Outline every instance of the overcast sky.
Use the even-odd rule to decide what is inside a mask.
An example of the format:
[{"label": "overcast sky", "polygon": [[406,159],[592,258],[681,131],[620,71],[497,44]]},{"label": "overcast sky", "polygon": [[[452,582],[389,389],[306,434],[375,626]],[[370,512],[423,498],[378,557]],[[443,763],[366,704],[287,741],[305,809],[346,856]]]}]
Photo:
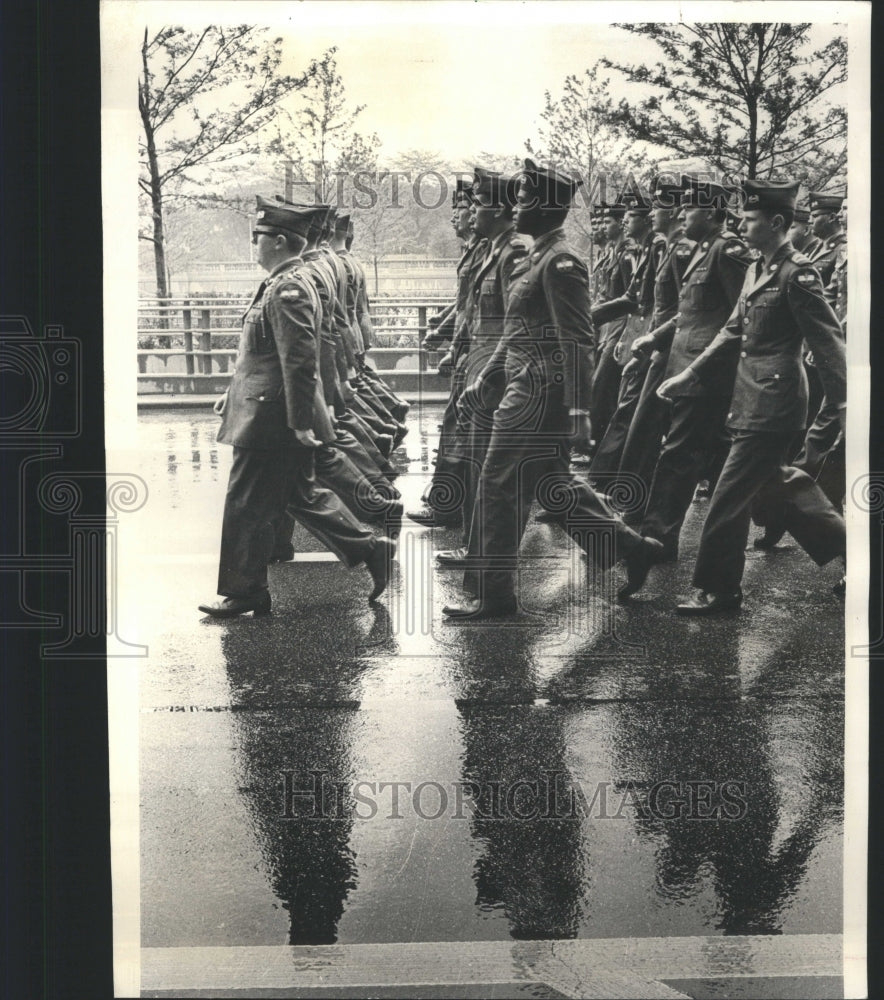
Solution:
[{"label": "overcast sky", "polygon": [[814,17],[813,46],[824,44],[842,29],[831,25],[848,18],[856,3],[665,3],[505,2],[501,0],[434,2],[252,2],[246,3],[106,0],[105,8],[114,8],[120,23],[120,45],[132,46],[134,75],[144,24],[154,31],[164,24],[175,23],[198,27],[220,22],[264,24],[284,38],[288,72],[298,73],[331,46],[338,46],[337,63],[351,103],[367,105],[355,127],[365,133],[377,132],[383,143],[382,159],[411,149],[436,150],[451,161],[468,160],[480,150],[522,156],[526,139],[536,137],[546,89],[557,95],[568,73],[580,74],[604,55],[629,62],[656,61],[657,45],[611,27],[608,20],[804,20]]}]

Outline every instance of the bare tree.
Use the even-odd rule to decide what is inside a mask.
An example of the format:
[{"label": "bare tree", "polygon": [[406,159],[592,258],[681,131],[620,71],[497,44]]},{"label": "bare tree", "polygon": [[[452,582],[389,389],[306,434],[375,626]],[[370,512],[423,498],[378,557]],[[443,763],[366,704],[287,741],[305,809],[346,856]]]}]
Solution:
[{"label": "bare tree", "polygon": [[817,51],[807,52],[811,24],[761,23],[698,23],[690,24],[621,24],[621,30],[656,42],[664,59],[653,65],[628,65],[605,58],[600,62],[653,93],[637,102],[623,99],[604,114],[605,122],[635,140],[645,141],[683,156],[697,156],[712,162],[722,172],[752,177],[793,176],[812,186],[824,186],[842,172],[846,162],[847,111],[842,105],[829,103],[830,91],[847,80],[847,50],[845,38],[838,36]]},{"label": "bare tree", "polygon": [[164,27],[152,37],[145,29],[138,92],[141,122],[139,187],[149,201],[151,224],[141,237],[153,243],[157,296],[168,297],[168,282],[164,220],[164,196],[197,170],[261,150],[263,132],[276,116],[280,100],[304,86],[315,72],[315,64],[300,78],[279,73],[283,39],[266,40],[264,31],[244,24],[236,27],[210,26],[196,33],[179,26]]}]

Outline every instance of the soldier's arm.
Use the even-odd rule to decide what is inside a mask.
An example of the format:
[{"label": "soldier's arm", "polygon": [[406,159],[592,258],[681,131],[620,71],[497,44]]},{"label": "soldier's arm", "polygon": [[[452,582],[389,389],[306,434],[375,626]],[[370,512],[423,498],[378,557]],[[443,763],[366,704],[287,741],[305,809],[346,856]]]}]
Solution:
[{"label": "soldier's arm", "polygon": [[355,269],[357,274],[357,283],[356,314],[358,326],[362,335],[363,345],[366,352],[374,345],[374,333],[371,319],[366,277],[361,264],[354,260]]},{"label": "soldier's arm", "polygon": [[563,369],[565,377],[563,402],[568,408],[588,410],[594,363],[595,335],[590,309],[588,270],[583,262],[571,254],[560,254],[550,260],[544,269],[543,277],[544,289],[551,316],[559,339],[567,354]]},{"label": "soldier's arm", "polygon": [[454,335],[454,328],[456,305],[453,301],[439,315],[439,321],[425,336],[422,343],[427,349],[434,350],[447,340],[451,340]]},{"label": "soldier's arm", "polygon": [[667,321],[648,333],[648,337],[652,338],[652,344],[651,346],[653,350],[667,350],[673,341],[678,319],[674,316]]},{"label": "soldier's arm", "polygon": [[726,324],[707,347],[688,367],[685,371],[701,381],[705,378],[714,376],[727,367],[734,366],[742,341],[741,311],[737,302]]},{"label": "soldier's arm", "polygon": [[825,298],[821,279],[814,266],[806,265],[797,269],[789,278],[786,289],[792,314],[806,342],[812,351],[816,368],[822,382],[828,401],[835,406],[842,406],[846,401],[846,364],[845,347],[838,318]]},{"label": "soldier's arm", "polygon": [[288,426],[293,430],[308,430],[313,427],[316,375],[316,314],[312,297],[304,286],[295,279],[281,280],[272,290],[264,309],[272,329],[282,370]]},{"label": "soldier's arm", "polygon": [[741,293],[745,279],[746,272],[751,262],[748,249],[743,243],[735,239],[727,241],[718,251],[716,259],[717,271],[726,300],[732,310]]}]

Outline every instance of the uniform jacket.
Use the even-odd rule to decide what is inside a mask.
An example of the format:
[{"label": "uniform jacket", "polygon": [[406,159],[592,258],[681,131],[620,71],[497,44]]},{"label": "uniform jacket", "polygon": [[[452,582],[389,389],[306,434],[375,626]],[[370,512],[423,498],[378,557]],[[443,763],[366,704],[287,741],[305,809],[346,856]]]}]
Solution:
[{"label": "uniform jacket", "polygon": [[335,383],[346,381],[348,374],[347,357],[342,338],[335,316],[336,276],[329,267],[326,257],[319,249],[312,249],[303,253],[304,272],[313,282],[321,303],[320,320],[320,338],[321,342],[320,365],[320,375],[323,385],[325,399],[330,402],[334,397]]},{"label": "uniform jacket", "polygon": [[364,354],[366,349],[362,329],[357,314],[357,306],[359,294],[360,274],[355,260],[347,249],[335,250],[338,259],[343,262],[346,275],[346,297],[345,301],[348,325],[352,333],[354,343],[359,347],[358,354]]},{"label": "uniform jacket", "polygon": [[231,380],[218,438],[219,442],[250,449],[273,450],[289,447],[295,442],[293,430],[313,429],[318,391],[317,369],[319,301],[311,282],[302,272],[302,260],[294,258],[281,263],[262,283],[244,316],[235,370]]},{"label": "uniform jacket", "polygon": [[629,348],[635,338],[647,331],[654,311],[655,285],[657,272],[666,249],[666,239],[661,234],[650,231],[640,246],[632,277],[624,295],[594,307],[592,311],[593,322],[597,326],[626,315],[630,317],[619,338],[622,348],[620,363],[625,364],[629,359]]},{"label": "uniform jacket", "polygon": [[335,289],[334,320],[340,334],[348,367],[353,369],[357,368],[357,355],[362,353],[362,338],[355,335],[350,325],[347,313],[347,269],[343,262],[334,250],[326,243],[322,243],[319,248],[336,279]]},{"label": "uniform jacket", "polygon": [[608,265],[612,250],[611,245],[607,243],[599,253],[591,273],[590,288],[591,303],[594,305],[604,300],[601,296],[604,290],[604,269]]},{"label": "uniform jacket", "polygon": [[[597,301],[602,303],[623,297],[632,280],[635,264],[635,258],[632,252],[633,248],[625,236],[617,240],[610,248],[610,253],[604,262],[599,262],[600,275],[599,279]],[[600,328],[600,339],[603,343],[620,337],[626,324],[625,315]]]},{"label": "uniform jacket", "polygon": [[806,418],[808,391],[802,356],[803,340],[811,347],[827,398],[836,408],[846,400],[845,350],[838,319],[825,299],[819,274],[806,258],[786,241],[766,267],[761,259],[749,267],[736,307],[720,333],[690,367],[701,380],[715,379],[717,370],[736,364],[736,376],[728,424],[731,429],[776,432],[787,436],[803,429]]},{"label": "uniform jacket", "polygon": [[824,288],[831,279],[839,253],[847,244],[847,233],[841,232],[825,239],[809,254],[805,249],[805,255],[819,272]]},{"label": "uniform jacket", "polygon": [[847,258],[846,247],[841,247],[837,256],[831,279],[825,288],[825,295],[827,300],[833,308],[842,326],[842,331],[846,334],[847,298]]},{"label": "uniform jacket", "polygon": [[475,275],[483,260],[487,247],[487,241],[483,238],[479,238],[468,246],[457,267],[457,293],[454,316],[454,332],[452,340],[452,350],[455,366],[464,366],[471,337],[471,328],[474,303],[473,290]]},{"label": "uniform jacket", "polygon": [[549,404],[587,409],[592,379],[595,338],[590,313],[588,268],[568,242],[561,228],[538,237],[530,253],[514,265],[508,290],[503,336],[479,379],[484,385],[493,387],[492,394],[499,399],[510,395],[523,397],[524,405],[533,405],[546,399]]},{"label": "uniform jacket", "polygon": [[503,336],[506,305],[506,294],[516,264],[528,255],[528,249],[523,239],[512,228],[494,238],[489,246],[483,259],[476,269],[473,280],[473,312],[472,335],[466,365],[468,382],[480,372]]},{"label": "uniform jacket", "polygon": [[[670,349],[665,378],[681,373],[710,344],[729,317],[740,293],[749,262],[746,247],[737,236],[729,232],[721,232],[707,238],[697,245],[683,273],[677,314],[654,330],[655,348],[661,350]],[[704,395],[730,391],[730,382],[723,370],[720,381],[694,385],[681,389],[682,395]]]}]

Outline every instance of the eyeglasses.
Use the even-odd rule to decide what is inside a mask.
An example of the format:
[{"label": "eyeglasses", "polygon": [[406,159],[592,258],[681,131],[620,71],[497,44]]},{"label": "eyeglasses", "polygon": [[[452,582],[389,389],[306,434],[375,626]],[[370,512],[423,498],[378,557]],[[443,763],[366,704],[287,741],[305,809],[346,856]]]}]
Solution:
[{"label": "eyeglasses", "polygon": [[261,231],[253,230],[251,236],[251,242],[253,245],[257,245],[258,239],[261,236],[266,236],[271,238],[275,238],[279,234],[273,233],[269,233]]}]

